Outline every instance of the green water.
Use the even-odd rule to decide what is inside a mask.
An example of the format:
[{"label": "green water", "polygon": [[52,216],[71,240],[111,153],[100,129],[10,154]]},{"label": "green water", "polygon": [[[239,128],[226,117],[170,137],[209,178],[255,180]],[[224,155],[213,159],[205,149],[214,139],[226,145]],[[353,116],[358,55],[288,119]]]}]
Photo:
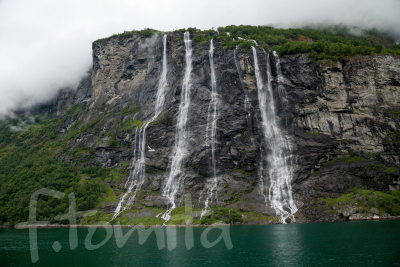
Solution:
[{"label": "green water", "polygon": [[[110,239],[101,247],[90,251],[85,248],[85,238],[88,233],[88,228],[78,228],[79,241],[76,250],[69,250],[69,228],[38,229],[38,239],[39,261],[32,265],[29,247],[29,229],[20,230],[11,228],[0,229],[0,266],[178,266],[400,266],[400,220],[390,220],[386,221],[370,221],[280,225],[250,226],[230,226],[229,230],[233,248],[228,250],[223,240],[210,248],[204,248],[200,241],[200,237],[205,228],[193,228],[194,247],[187,251],[185,243],[185,228],[176,228],[176,248],[170,251],[167,247],[159,250],[157,246],[154,232],[143,245],[139,244],[136,230],[120,249],[116,244],[114,232]],[[99,244],[106,236],[105,229],[99,228],[91,240],[92,244]],[[212,229],[206,238],[211,242],[220,236],[222,230]],[[59,252],[55,252],[52,246],[58,240],[62,247]],[[125,234],[130,229],[122,229]],[[166,244],[171,241],[166,238]]]}]

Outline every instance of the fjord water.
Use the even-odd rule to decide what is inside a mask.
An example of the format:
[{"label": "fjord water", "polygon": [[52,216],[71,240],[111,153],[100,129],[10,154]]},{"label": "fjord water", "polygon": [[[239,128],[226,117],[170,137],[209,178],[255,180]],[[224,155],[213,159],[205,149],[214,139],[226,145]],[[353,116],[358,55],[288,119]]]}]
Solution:
[{"label": "fjord water", "polygon": [[[299,224],[247,226],[230,226],[230,232],[233,248],[229,251],[223,241],[210,248],[204,248],[200,242],[200,234],[207,229],[203,227],[194,228],[194,247],[188,251],[185,246],[185,234],[186,228],[177,228],[177,247],[171,251],[166,248],[158,250],[154,233],[149,238],[144,244],[139,245],[136,231],[123,246],[118,248],[113,235],[110,240],[98,249],[90,251],[85,248],[85,238],[88,232],[87,228],[78,228],[79,246],[71,252],[68,242],[68,228],[38,229],[38,236],[39,260],[34,266],[158,266],[396,266],[400,265],[400,220],[389,220],[387,221],[369,221]],[[0,233],[0,266],[31,266],[28,229],[1,228]],[[93,245],[102,242],[106,235],[105,230],[99,227],[92,240]],[[207,239],[211,242],[220,236],[220,230],[214,229],[209,232]],[[57,253],[52,248],[52,244],[58,240],[63,248]],[[123,229],[124,234],[129,230]]]}]

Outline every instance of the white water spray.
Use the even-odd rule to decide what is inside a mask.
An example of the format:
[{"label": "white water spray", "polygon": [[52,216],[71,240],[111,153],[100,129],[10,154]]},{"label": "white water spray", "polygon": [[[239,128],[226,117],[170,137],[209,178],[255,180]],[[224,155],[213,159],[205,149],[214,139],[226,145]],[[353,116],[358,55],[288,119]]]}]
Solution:
[{"label": "white water spray", "polygon": [[192,50],[190,36],[189,32],[184,32],[184,40],[186,51],[186,68],[182,85],[181,96],[181,100],[179,108],[178,120],[176,128],[175,141],[174,154],[172,157],[171,169],[164,189],[162,195],[169,199],[171,206],[162,216],[165,221],[169,221],[171,217],[171,212],[176,208],[176,196],[182,187],[183,177],[183,163],[186,153],[187,133],[186,128],[188,116],[188,111],[190,103],[190,91],[191,87],[190,78],[192,70]]},{"label": "white water spray", "polygon": [[[167,39],[167,35],[164,35],[163,38],[163,56],[162,71],[158,86],[155,108],[155,113],[153,117],[142,126],[139,130],[137,128],[135,131],[135,141],[134,158],[131,164],[131,170],[127,181],[125,185],[125,189],[129,183],[126,193],[121,198],[115,211],[112,220],[116,218],[120,213],[128,208],[134,201],[136,197],[137,193],[141,188],[145,180],[145,169],[146,165],[145,160],[146,138],[146,130],[149,124],[155,120],[160,114],[164,108],[166,91],[167,87],[167,56],[166,49]],[[129,197],[126,203],[124,203],[128,195]],[[155,150],[149,149],[150,152]],[[132,194],[133,188],[135,193]]]},{"label": "white water spray", "polygon": [[[262,126],[266,148],[261,154],[260,175],[261,192],[264,196],[266,201],[270,203],[271,207],[276,211],[276,215],[280,216],[280,222],[285,223],[286,218],[291,217],[294,222],[294,213],[298,210],[292,197],[291,181],[293,175],[293,171],[289,163],[291,159],[291,149],[289,141],[285,138],[277,124],[275,109],[275,103],[273,96],[271,81],[272,77],[269,57],[266,53],[267,61],[267,83],[265,87],[259,68],[256,48],[252,47],[258,93],[258,97],[262,121]],[[264,174],[264,166],[268,168],[268,178]]]},{"label": "white water spray", "polygon": [[215,156],[216,136],[216,132],[218,116],[217,109],[218,104],[217,91],[217,85],[215,72],[214,61],[214,48],[213,41],[211,38],[210,42],[209,59],[210,63],[211,75],[211,83],[212,87],[211,96],[211,104],[213,109],[213,113],[211,123],[211,138],[210,142],[211,146],[211,159],[213,172],[212,187],[208,191],[207,197],[205,202],[205,206],[201,213],[202,218],[209,210],[210,201],[212,201],[213,192],[215,191],[218,185],[218,181],[216,175],[216,163]]}]

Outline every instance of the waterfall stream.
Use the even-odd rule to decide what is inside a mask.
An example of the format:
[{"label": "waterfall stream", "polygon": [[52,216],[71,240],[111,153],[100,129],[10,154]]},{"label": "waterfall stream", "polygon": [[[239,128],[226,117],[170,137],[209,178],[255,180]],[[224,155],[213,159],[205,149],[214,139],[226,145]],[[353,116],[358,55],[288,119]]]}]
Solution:
[{"label": "waterfall stream", "polygon": [[188,117],[188,113],[190,102],[191,79],[190,78],[192,70],[192,47],[189,32],[184,32],[184,40],[186,51],[185,60],[186,58],[186,68],[183,80],[181,94],[181,101],[179,107],[178,120],[176,128],[174,151],[172,158],[171,169],[166,183],[162,193],[163,196],[168,198],[171,205],[162,216],[165,221],[169,221],[171,217],[171,212],[176,208],[176,196],[182,187],[183,177],[183,163],[186,153],[187,133],[186,129]]},{"label": "waterfall stream", "polygon": [[[149,121],[145,122],[141,128],[135,130],[135,141],[134,158],[131,164],[131,170],[127,181],[125,185],[125,189],[128,186],[127,190],[120,200],[113,216],[112,220],[116,218],[120,213],[128,208],[134,201],[138,192],[141,188],[145,180],[145,171],[146,165],[145,161],[146,141],[146,131],[149,124],[155,120],[160,114],[164,108],[167,85],[167,54],[166,50],[167,40],[167,35],[163,35],[163,54],[162,71],[158,86],[155,107],[155,112],[153,117]],[[124,203],[128,195],[129,197],[125,204]],[[132,195],[131,193],[134,188],[134,192]]]},{"label": "waterfall stream", "polygon": [[[237,53],[238,48],[236,45],[236,49],[234,51],[234,58],[235,64],[238,74],[240,82],[245,98],[244,102],[246,113],[247,111],[247,115],[246,117],[248,125],[250,129],[253,129],[251,117],[251,112],[252,106],[248,97],[246,93],[245,92],[243,82],[243,76],[238,62]],[[254,142],[253,137],[251,137],[252,141],[253,142]]]},{"label": "waterfall stream", "polygon": [[210,42],[209,59],[210,63],[211,75],[211,85],[212,89],[211,94],[211,103],[213,111],[211,122],[211,138],[210,142],[211,150],[211,165],[213,172],[212,185],[210,189],[208,190],[204,208],[201,213],[202,218],[209,210],[209,205],[212,200],[213,193],[216,189],[218,185],[218,181],[216,175],[217,172],[216,169],[215,148],[216,144],[216,132],[218,116],[217,110],[218,102],[217,85],[215,72],[214,61],[214,48],[213,41],[211,38]]},{"label": "waterfall stream", "polygon": [[[290,142],[286,139],[278,125],[276,115],[276,106],[274,101],[271,81],[272,79],[270,62],[269,58],[269,54],[265,53],[267,66],[267,82],[265,87],[259,68],[256,48],[252,46],[254,61],[254,65],[259,103],[262,121],[262,127],[265,145],[265,149],[261,149],[260,178],[261,192],[264,196],[266,201],[275,211],[277,216],[280,216],[280,222],[285,223],[286,218],[290,217],[294,220],[293,214],[298,210],[292,197],[291,183],[293,172],[290,162],[292,157],[291,152]],[[264,167],[268,167],[268,172],[266,175]]]}]

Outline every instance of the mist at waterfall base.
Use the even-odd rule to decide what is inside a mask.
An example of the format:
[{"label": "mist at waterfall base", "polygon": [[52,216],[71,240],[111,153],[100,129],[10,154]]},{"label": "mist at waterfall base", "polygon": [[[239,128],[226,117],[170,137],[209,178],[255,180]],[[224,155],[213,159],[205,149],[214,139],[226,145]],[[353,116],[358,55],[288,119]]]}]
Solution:
[{"label": "mist at waterfall base", "polygon": [[[400,220],[389,220],[385,221],[367,221],[278,225],[244,226],[230,226],[230,232],[233,248],[229,251],[222,240],[211,248],[204,248],[201,244],[199,238],[205,228],[193,228],[194,238],[194,247],[187,251],[185,244],[185,234],[186,228],[177,228],[177,247],[171,251],[166,248],[158,249],[155,235],[151,234],[145,244],[139,245],[137,232],[133,233],[122,248],[117,247],[114,235],[102,246],[95,250],[89,251],[85,249],[85,237],[88,233],[88,228],[78,228],[78,247],[74,250],[70,250],[68,242],[68,228],[38,229],[38,239],[39,259],[35,266],[139,266],[302,266],[396,266],[400,264]],[[0,266],[31,266],[28,229],[19,230],[12,228],[0,228]],[[106,238],[106,231],[100,227],[95,233],[92,239],[92,244],[99,244]],[[213,241],[220,235],[221,230],[211,230],[208,235],[208,240]],[[56,240],[63,246],[58,253],[53,250],[52,245]],[[122,228],[124,234],[130,229]]]},{"label": "mist at waterfall base", "polygon": [[1,0],[0,5],[0,34],[2,38],[0,45],[0,57],[3,61],[0,65],[0,118],[18,108],[28,108],[36,104],[45,102],[55,97],[60,88],[75,87],[91,66],[91,43],[95,40],[128,30],[150,28],[166,31],[183,28],[194,27],[204,29],[235,24],[258,25],[272,25],[278,27],[300,27],[308,25],[325,25],[340,24],[353,27],[382,29],[392,31],[396,36],[400,36],[400,17],[397,13],[400,9],[400,2],[396,0],[383,0],[378,3],[373,0],[360,1],[354,0],[317,1],[313,0],[302,1],[278,0],[269,1],[255,0],[250,4],[244,1],[213,1],[207,0],[196,3],[196,8],[191,8],[184,0],[156,1],[147,1],[143,2],[118,0],[113,2],[88,0],[83,2],[75,0],[62,2],[58,1]]}]

